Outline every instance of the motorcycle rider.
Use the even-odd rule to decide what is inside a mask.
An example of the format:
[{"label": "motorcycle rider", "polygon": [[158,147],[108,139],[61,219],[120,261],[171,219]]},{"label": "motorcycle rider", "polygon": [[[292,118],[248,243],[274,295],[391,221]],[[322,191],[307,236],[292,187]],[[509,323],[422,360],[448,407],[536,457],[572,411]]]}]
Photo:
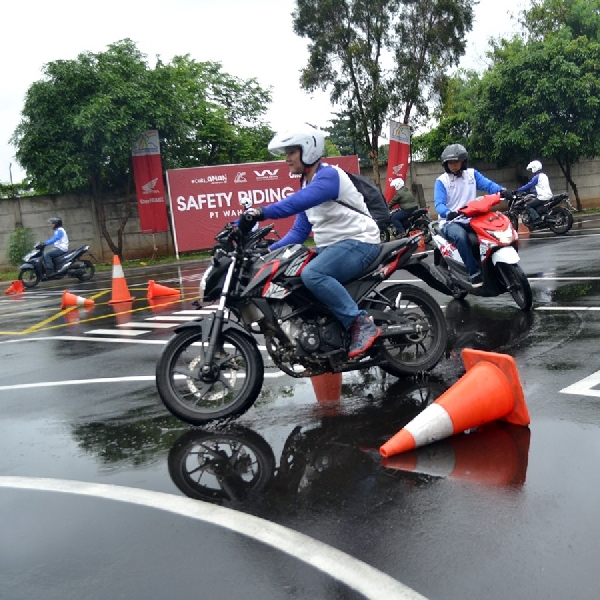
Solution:
[{"label": "motorcycle rider", "polygon": [[478,189],[491,194],[500,192],[505,198],[511,197],[511,193],[505,188],[483,176],[477,169],[467,168],[468,152],[462,144],[450,144],[442,151],[441,160],[445,172],[436,179],[434,190],[434,201],[436,210],[442,221],[441,228],[441,234],[455,245],[464,263],[470,278],[471,286],[475,288],[483,285],[481,274],[477,261],[472,251],[468,235],[470,228],[468,218],[460,213],[460,209],[476,198]]},{"label": "motorcycle rider", "polygon": [[44,259],[47,275],[50,276],[54,274],[54,259],[63,255],[68,251],[69,241],[66,231],[63,227],[62,219],[58,217],[51,217],[47,222],[52,225],[52,228],[54,232],[53,236],[46,241],[40,244],[41,248],[51,245],[55,247],[44,253]]},{"label": "motorcycle rider", "polygon": [[514,191],[513,194],[525,192],[535,188],[536,197],[528,202],[524,207],[529,214],[532,225],[536,225],[542,222],[548,214],[547,210],[538,211],[537,209],[544,206],[545,202],[551,199],[553,195],[547,175],[542,172],[542,164],[539,160],[534,160],[527,165],[527,170],[532,172],[533,176],[529,182]]},{"label": "motorcycle rider", "polygon": [[324,134],[310,125],[303,125],[295,129],[277,133],[268,145],[269,151],[276,155],[284,155],[291,174],[301,175],[300,190],[277,202],[263,207],[251,207],[239,222],[240,229],[246,233],[257,220],[276,219],[296,215],[294,225],[284,237],[271,245],[271,250],[290,244],[303,244],[313,231],[316,257],[308,263],[301,273],[302,282],[319,301],[326,305],[350,333],[351,341],[348,357],[353,359],[370,348],[382,332],[365,312],[360,309],[343,285],[358,276],[379,255],[380,230],[369,213],[363,198],[342,168],[322,162],[325,145]]},{"label": "motorcycle rider", "polygon": [[418,207],[417,202],[410,190],[406,187],[403,179],[399,177],[391,180],[390,185],[396,189],[396,193],[388,205],[391,211],[397,204],[400,209],[391,213],[391,220],[397,232],[396,236],[401,238],[405,233],[405,227],[404,223]]}]

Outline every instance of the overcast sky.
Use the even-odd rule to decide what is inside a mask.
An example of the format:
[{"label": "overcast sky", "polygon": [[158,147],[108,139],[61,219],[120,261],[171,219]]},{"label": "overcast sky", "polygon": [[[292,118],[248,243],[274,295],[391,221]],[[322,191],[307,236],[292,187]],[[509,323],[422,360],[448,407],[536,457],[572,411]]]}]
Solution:
[{"label": "overcast sky", "polygon": [[[83,51],[104,52],[109,44],[125,38],[131,38],[151,63],[157,54],[167,63],[176,55],[189,54],[197,61],[220,61],[225,71],[243,79],[256,78],[261,86],[273,88],[273,102],[267,116],[274,129],[285,127],[291,113],[293,122],[303,120],[325,126],[332,112],[326,93],[307,95],[298,86],[299,72],[307,60],[306,41],[293,34],[291,14],[295,5],[294,0],[171,0],[167,2],[155,0],[106,0],[93,4],[85,4],[78,0],[13,0],[2,8],[3,29],[0,38],[1,74],[0,79],[0,182],[21,181],[24,175],[14,157],[15,149],[8,142],[19,122],[25,94],[29,86],[42,77],[41,68],[46,63],[60,59],[73,60]],[[461,66],[477,68],[482,66],[488,37],[509,34],[516,26],[509,16],[528,4],[528,0],[480,0],[475,13],[475,26],[468,38],[468,52]]]}]

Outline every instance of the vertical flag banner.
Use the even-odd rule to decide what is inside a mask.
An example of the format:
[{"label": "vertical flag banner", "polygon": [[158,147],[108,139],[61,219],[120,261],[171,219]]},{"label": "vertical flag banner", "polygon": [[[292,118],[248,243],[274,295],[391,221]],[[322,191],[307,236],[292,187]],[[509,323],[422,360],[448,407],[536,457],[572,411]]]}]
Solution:
[{"label": "vertical flag banner", "polygon": [[400,177],[405,180],[408,168],[410,145],[410,126],[391,120],[390,123],[390,139],[388,159],[388,166],[384,194],[384,196],[389,203],[394,196],[395,190],[389,183],[394,179]]},{"label": "vertical flag banner", "polygon": [[149,130],[140,135],[134,146],[132,153],[132,158],[141,229],[143,234],[151,234],[168,231],[168,220],[165,196],[158,130]]}]

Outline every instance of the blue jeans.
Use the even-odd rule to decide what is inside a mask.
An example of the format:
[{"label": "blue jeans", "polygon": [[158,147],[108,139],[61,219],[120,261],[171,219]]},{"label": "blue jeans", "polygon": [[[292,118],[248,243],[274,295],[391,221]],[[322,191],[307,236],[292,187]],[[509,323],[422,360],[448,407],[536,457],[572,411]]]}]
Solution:
[{"label": "blue jeans", "polygon": [[47,270],[54,270],[54,260],[52,259],[62,256],[65,252],[55,247],[48,251],[44,253],[44,259]]},{"label": "blue jeans", "polygon": [[341,241],[328,246],[315,248],[317,256],[310,261],[301,273],[301,278],[304,285],[318,300],[329,308],[346,329],[350,327],[358,315],[362,312],[343,285],[356,277],[366,269],[376,258],[380,249],[380,244],[370,244],[349,239]]},{"label": "blue jeans", "polygon": [[416,209],[417,207],[409,209],[400,209],[396,211],[391,213],[391,220],[394,226],[399,234],[405,232],[405,227],[403,223]]},{"label": "blue jeans", "polygon": [[471,248],[470,242],[468,238],[468,232],[470,228],[468,223],[449,222],[444,225],[442,231],[443,236],[455,245],[464,263],[469,275],[472,276],[479,273],[479,267]]}]

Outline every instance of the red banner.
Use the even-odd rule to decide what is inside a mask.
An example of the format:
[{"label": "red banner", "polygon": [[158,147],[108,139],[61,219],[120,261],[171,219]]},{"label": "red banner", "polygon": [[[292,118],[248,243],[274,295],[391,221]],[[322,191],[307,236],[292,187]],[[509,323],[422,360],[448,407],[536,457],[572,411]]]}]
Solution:
[{"label": "red banner", "polygon": [[142,233],[149,234],[168,231],[169,227],[166,206],[158,130],[149,130],[139,137],[132,152],[132,158],[138,205],[139,216]]},{"label": "red banner", "polygon": [[410,126],[391,120],[390,123],[390,139],[388,159],[388,166],[384,196],[389,203],[395,195],[396,191],[389,183],[394,179],[400,177],[406,181],[406,176],[408,168],[410,145]]},{"label": "red banner", "polygon": [[[249,198],[255,206],[259,206],[279,201],[298,190],[300,176],[290,174],[285,161],[267,162],[168,170],[166,174],[174,232],[176,252],[210,249],[214,244],[214,237],[226,224],[238,218],[244,211],[239,201]],[[358,156],[353,156],[327,158],[323,161],[338,166],[350,172],[359,173]],[[292,227],[295,216],[275,221],[275,229],[281,237]]]}]

